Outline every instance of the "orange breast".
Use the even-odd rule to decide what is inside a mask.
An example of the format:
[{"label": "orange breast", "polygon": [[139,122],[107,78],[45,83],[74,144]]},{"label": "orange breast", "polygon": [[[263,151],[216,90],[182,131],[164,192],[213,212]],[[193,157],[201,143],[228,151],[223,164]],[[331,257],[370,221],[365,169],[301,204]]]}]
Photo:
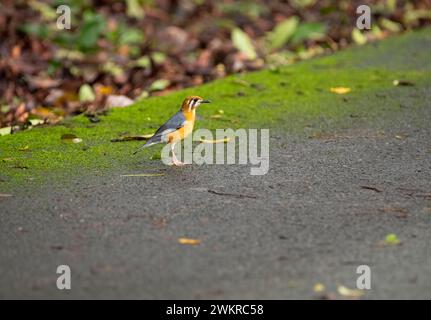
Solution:
[{"label": "orange breast", "polygon": [[181,128],[171,133],[167,136],[168,143],[174,143],[181,140],[185,139],[186,137],[192,133],[194,125],[195,117],[195,111],[193,110],[189,112],[183,112],[184,115],[186,120],[184,126]]}]

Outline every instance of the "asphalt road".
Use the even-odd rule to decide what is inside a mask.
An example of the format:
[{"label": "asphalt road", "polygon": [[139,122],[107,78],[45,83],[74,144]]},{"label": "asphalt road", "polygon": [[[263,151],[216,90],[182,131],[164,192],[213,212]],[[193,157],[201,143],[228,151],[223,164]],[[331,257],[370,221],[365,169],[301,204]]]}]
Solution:
[{"label": "asphalt road", "polygon": [[[363,263],[371,268],[371,289],[365,292],[364,299],[387,298],[431,298],[431,127],[431,107],[412,113],[407,111],[382,124],[359,127],[311,138],[271,132],[270,172],[263,176],[250,176],[250,166],[215,165],[169,168],[155,161],[150,163],[137,160],[134,167],[118,168],[106,174],[75,178],[69,183],[56,183],[1,199],[0,249],[0,298],[125,298],[174,299],[269,298],[274,299],[297,298],[315,299],[323,296],[312,291],[316,282],[326,285],[326,297],[342,298],[336,291],[338,284],[354,289],[357,277],[356,268]],[[57,265],[69,265],[72,272],[71,291],[56,289]],[[388,233],[395,233],[401,242],[398,246],[389,247],[378,245]],[[120,175],[139,172],[163,172],[165,176],[151,177],[124,177]],[[201,240],[197,246],[177,243],[181,237]]]}]

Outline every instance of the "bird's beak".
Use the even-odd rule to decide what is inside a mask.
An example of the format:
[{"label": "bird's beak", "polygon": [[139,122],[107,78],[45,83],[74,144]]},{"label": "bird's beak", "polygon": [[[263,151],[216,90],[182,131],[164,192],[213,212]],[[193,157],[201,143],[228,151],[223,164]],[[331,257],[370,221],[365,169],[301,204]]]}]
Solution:
[{"label": "bird's beak", "polygon": [[201,104],[204,103],[209,103],[212,101],[208,100],[201,100],[200,104],[201,102]]}]

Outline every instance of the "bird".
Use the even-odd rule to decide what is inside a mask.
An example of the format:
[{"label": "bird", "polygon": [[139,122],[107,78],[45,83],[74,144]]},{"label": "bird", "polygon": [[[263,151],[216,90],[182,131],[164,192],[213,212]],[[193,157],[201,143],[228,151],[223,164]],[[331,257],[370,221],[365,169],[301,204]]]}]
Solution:
[{"label": "bird", "polygon": [[172,164],[176,166],[182,166],[185,164],[178,160],[174,152],[175,143],[184,139],[192,133],[196,116],[196,108],[200,105],[206,103],[210,103],[210,101],[206,100],[199,96],[190,96],[185,98],[179,111],[175,114],[155,132],[153,136],[140,148],[133,153],[135,154],[144,148],[150,147],[155,144],[164,143],[170,144],[172,155]]}]

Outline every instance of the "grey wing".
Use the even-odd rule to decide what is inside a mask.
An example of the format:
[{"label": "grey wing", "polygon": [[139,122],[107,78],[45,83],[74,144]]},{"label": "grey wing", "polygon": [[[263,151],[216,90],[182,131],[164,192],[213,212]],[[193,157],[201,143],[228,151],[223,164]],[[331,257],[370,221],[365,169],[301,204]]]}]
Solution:
[{"label": "grey wing", "polygon": [[186,120],[182,112],[180,111],[173,116],[163,125],[157,130],[153,136],[149,139],[145,145],[148,146],[156,143],[165,142],[164,139],[166,136],[168,134],[175,131],[180,128],[184,126]]}]

